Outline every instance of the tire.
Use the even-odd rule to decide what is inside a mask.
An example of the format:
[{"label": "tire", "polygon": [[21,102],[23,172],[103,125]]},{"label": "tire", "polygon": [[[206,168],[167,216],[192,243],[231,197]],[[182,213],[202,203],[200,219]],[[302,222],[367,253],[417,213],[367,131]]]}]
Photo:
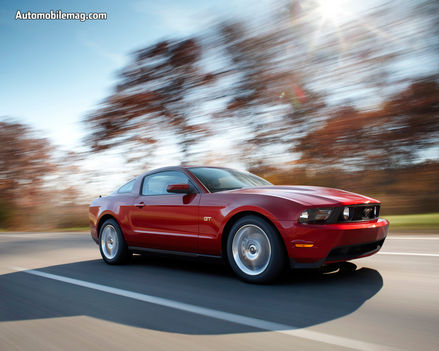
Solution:
[{"label": "tire", "polygon": [[278,278],[285,267],[286,263],[286,257],[284,245],[278,233],[271,223],[257,216],[249,215],[238,220],[231,228],[227,241],[227,258],[230,265],[235,274],[244,281],[252,283],[266,283],[271,282]]},{"label": "tire", "polygon": [[132,255],[133,254],[129,251],[121,230],[117,222],[113,219],[107,219],[103,224],[100,230],[99,235],[99,247],[101,255],[103,259],[107,264],[114,265],[123,264],[128,262]]}]

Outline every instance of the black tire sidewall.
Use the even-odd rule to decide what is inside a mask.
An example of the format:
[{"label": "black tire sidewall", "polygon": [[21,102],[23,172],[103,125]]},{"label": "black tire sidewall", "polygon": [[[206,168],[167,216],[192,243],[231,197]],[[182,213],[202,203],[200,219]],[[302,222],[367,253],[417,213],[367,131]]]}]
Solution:
[{"label": "black tire sidewall", "polygon": [[[100,229],[99,236],[99,249],[102,257],[105,262],[109,264],[121,264],[126,262],[129,257],[128,247],[127,246],[120,227],[117,222],[113,219],[107,219],[103,224]],[[114,227],[116,231],[118,238],[118,250],[114,258],[108,259],[103,252],[101,242],[102,237],[102,233],[104,228],[109,225]]]},{"label": "black tire sidewall", "polygon": [[[252,215],[243,217],[233,224],[227,239],[227,258],[230,266],[236,275],[245,281],[253,283],[267,283],[272,281],[279,277],[280,274],[285,266],[285,252],[282,240],[276,229],[274,228],[272,224],[260,217]],[[272,254],[271,253],[270,261],[266,269],[261,273],[257,275],[249,275],[242,271],[237,265],[234,260],[232,250],[232,242],[239,228],[248,224],[253,224],[261,228],[266,234],[270,242]]]}]

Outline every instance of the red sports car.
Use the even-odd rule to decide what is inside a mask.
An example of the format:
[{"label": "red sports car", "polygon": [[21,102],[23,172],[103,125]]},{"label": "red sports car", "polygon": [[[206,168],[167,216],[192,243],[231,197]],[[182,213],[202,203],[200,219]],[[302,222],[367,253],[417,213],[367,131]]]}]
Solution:
[{"label": "red sports car", "polygon": [[389,224],[387,220],[379,218],[380,202],[372,198],[338,189],[309,186],[276,186],[253,174],[226,168],[208,167],[178,167],[160,168],[141,175],[122,186],[109,196],[97,198],[91,203],[89,211],[91,235],[99,246],[102,257],[109,264],[125,263],[134,252],[152,251],[199,256],[215,256],[224,258],[239,277],[250,282],[267,282],[276,278],[287,264],[294,268],[316,268],[329,263],[346,261],[374,254],[381,248],[386,237]]}]

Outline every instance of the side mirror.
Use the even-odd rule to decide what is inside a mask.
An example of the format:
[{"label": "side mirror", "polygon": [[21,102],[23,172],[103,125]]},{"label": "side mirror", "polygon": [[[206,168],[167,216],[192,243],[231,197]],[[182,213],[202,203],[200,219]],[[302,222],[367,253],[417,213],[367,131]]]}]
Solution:
[{"label": "side mirror", "polygon": [[191,192],[190,185],[186,183],[187,184],[171,184],[167,186],[167,192],[171,193],[175,193],[188,194]]}]

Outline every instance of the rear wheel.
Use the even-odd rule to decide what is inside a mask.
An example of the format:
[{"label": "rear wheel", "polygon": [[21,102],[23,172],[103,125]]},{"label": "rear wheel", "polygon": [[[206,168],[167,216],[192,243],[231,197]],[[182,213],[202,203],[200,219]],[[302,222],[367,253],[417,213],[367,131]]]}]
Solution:
[{"label": "rear wheel", "polygon": [[285,253],[283,244],[278,234],[271,224],[265,220],[256,216],[250,215],[242,218],[235,223],[232,227],[227,242],[227,255],[229,263],[234,272],[242,279],[248,282],[257,283],[266,283],[272,281],[278,277],[285,266]]},{"label": "rear wheel", "polygon": [[129,251],[121,230],[117,222],[113,219],[107,219],[103,224],[100,230],[99,242],[100,252],[103,259],[106,263],[111,264],[121,264],[125,263],[129,260],[132,255]]}]

